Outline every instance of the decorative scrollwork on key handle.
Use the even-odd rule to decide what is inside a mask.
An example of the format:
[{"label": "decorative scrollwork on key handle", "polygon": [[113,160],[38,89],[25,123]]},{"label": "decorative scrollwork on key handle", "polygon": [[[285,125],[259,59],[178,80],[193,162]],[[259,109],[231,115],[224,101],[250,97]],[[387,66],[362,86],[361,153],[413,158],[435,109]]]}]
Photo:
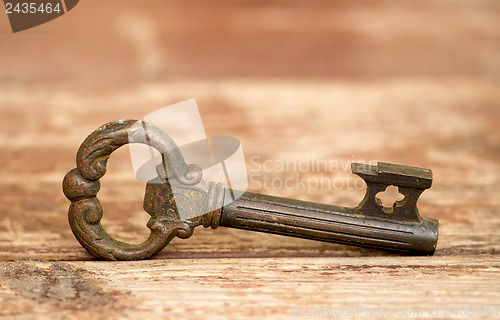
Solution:
[{"label": "decorative scrollwork on key handle", "polygon": [[[97,257],[108,260],[136,260],[148,258],[162,250],[174,237],[189,238],[193,232],[193,228],[199,225],[216,227],[217,225],[213,218],[220,214],[220,210],[210,210],[210,208],[220,208],[221,204],[222,187],[213,183],[206,184],[202,179],[201,169],[195,165],[187,165],[175,142],[159,128],[145,122],[134,120],[120,120],[103,125],[87,137],[78,150],[76,162],[78,167],[68,172],[63,181],[63,192],[71,202],[68,214],[69,223],[76,238],[85,249]],[[157,166],[158,177],[147,184],[144,207],[151,217],[147,225],[151,232],[147,240],[139,244],[130,244],[114,239],[102,227],[103,210],[97,194],[100,189],[99,179],[105,175],[108,158],[115,150],[128,143],[139,143],[146,144],[156,149],[162,156],[162,165]],[[206,198],[203,208],[198,208],[196,202],[191,209],[195,212],[208,212],[205,214],[193,215],[192,219],[180,220],[176,204],[169,181],[177,183],[185,187],[188,197],[176,196],[178,202],[188,198],[193,193],[197,193]],[[151,210],[151,207],[160,203],[164,210]],[[166,172],[171,173],[169,179],[166,178]]]}]

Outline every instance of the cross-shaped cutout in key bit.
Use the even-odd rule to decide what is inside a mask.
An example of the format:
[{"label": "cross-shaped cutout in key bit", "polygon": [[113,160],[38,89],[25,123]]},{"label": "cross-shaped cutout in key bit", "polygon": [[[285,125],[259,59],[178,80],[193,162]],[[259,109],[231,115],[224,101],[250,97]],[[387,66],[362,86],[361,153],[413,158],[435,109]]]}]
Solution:
[{"label": "cross-shaped cutout in key bit", "polygon": [[393,213],[395,208],[402,203],[406,196],[400,193],[398,187],[392,185],[387,187],[385,191],[377,193],[375,198],[376,202],[382,206],[382,210],[387,213]]},{"label": "cross-shaped cutout in key bit", "polygon": [[[432,174],[431,170],[380,162],[375,166],[357,163],[352,163],[352,171],[365,180],[367,187],[365,196],[357,208],[358,211],[368,216],[379,217],[385,218],[391,212],[391,219],[402,221],[421,221],[416,204],[421,193],[426,189],[430,188],[432,181]],[[397,187],[398,190],[404,197],[401,201],[396,201],[390,210],[384,207],[381,201],[376,197],[379,193],[383,192],[391,185]]]}]

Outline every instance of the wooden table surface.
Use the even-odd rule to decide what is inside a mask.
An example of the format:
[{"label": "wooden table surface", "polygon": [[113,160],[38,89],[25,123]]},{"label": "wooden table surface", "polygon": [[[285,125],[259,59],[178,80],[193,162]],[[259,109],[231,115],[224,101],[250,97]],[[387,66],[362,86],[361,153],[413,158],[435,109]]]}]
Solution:
[{"label": "wooden table surface", "polygon": [[[473,307],[475,318],[492,318],[500,306],[500,6],[498,1],[318,1],[215,1],[163,2],[106,1],[84,0],[67,15],[34,29],[11,35],[6,16],[0,14],[0,118],[4,121],[0,129],[0,319],[161,319],[291,319],[386,318],[390,310],[394,318],[463,318],[460,307]],[[440,233],[436,254],[431,257],[409,257],[373,250],[231,229],[196,229],[190,240],[175,239],[159,254],[149,261],[123,262],[98,261],[81,247],[72,234],[67,221],[68,200],[62,195],[61,180],[75,165],[76,150],[88,134],[106,122],[125,118],[138,119],[164,106],[196,97],[207,134],[236,136],[242,142],[249,178],[249,191],[353,207],[363,198],[364,187],[349,171],[351,161],[383,161],[433,169],[433,186],[422,195],[418,205],[421,216],[440,219]],[[111,157],[99,196],[105,210],[103,225],[117,239],[137,243],[148,237],[147,214],[141,210],[145,185],[134,178],[127,148],[123,148]],[[306,165],[306,170],[281,167],[285,162]],[[325,160],[332,166],[320,169],[311,166]],[[287,178],[296,183],[289,188],[279,184]]]}]

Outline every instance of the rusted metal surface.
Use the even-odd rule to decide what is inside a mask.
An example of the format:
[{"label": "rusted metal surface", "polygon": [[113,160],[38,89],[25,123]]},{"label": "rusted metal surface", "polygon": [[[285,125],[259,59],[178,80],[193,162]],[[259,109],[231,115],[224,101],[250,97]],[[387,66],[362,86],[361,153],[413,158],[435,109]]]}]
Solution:
[{"label": "rusted metal surface", "polygon": [[[438,220],[421,218],[416,207],[416,203],[421,193],[432,185],[432,174],[430,170],[384,163],[380,163],[376,166],[353,163],[352,171],[367,182],[366,196],[356,208],[348,208],[256,194],[247,192],[227,205],[222,201],[230,196],[224,196],[232,191],[212,182],[206,183],[202,178],[202,171],[198,166],[186,164],[182,155],[171,138],[155,126],[134,120],[121,120],[106,124],[99,128],[84,141],[77,154],[77,167],[68,173],[63,182],[63,189],[66,196],[72,202],[69,211],[69,220],[72,231],[82,246],[97,257],[110,260],[135,260],[149,258],[164,248],[174,237],[189,238],[196,226],[213,227],[223,226],[345,244],[390,250],[419,255],[432,255],[436,247],[438,235]],[[142,143],[154,146],[162,155],[162,165],[158,165],[156,169],[158,176],[147,183],[143,209],[152,216],[147,225],[151,232],[149,239],[138,245],[131,245],[114,239],[106,233],[101,224],[103,211],[97,196],[100,187],[99,180],[106,172],[107,161],[112,152],[127,143]],[[391,208],[384,208],[375,195],[394,184],[405,197]],[[180,204],[190,212],[189,218],[181,219],[177,210]],[[172,182],[181,192],[174,195],[171,188]],[[166,172],[172,172],[168,179]]]}]

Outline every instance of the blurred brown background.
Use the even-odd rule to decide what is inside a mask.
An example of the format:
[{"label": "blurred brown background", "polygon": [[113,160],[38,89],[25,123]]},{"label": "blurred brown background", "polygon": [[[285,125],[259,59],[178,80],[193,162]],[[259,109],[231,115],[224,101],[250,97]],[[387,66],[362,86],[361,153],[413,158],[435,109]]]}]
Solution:
[{"label": "blurred brown background", "polygon": [[[210,306],[222,307],[229,316],[288,318],[290,304],[347,306],[365,303],[422,307],[460,303],[476,305],[498,303],[500,232],[500,78],[500,2],[494,0],[460,1],[321,1],[317,0],[261,1],[109,1],[84,0],[63,17],[29,30],[12,35],[6,14],[0,14],[0,149],[0,261],[18,261],[0,266],[0,315],[22,317],[61,308],[80,316],[94,316],[101,312],[127,312],[138,317],[148,310],[148,317],[174,315],[196,318],[199,309],[209,318],[221,315]],[[344,187],[326,190],[264,188],[260,183],[264,174],[276,178],[295,177],[295,172],[261,173],[249,160],[253,155],[260,164],[267,160],[334,159],[345,165],[354,160],[391,162],[433,169],[434,186],[423,194],[418,205],[422,216],[440,219],[440,238],[435,258],[388,257],[382,252],[234,230],[197,230],[190,240],[175,239],[154,261],[115,265],[86,262],[45,262],[35,267],[23,260],[94,260],[73,238],[65,217],[69,203],[61,193],[61,179],[74,165],[75,151],[88,134],[105,122],[126,118],[139,118],[167,105],[196,97],[208,135],[231,135],[241,140],[247,160],[251,191],[348,206],[356,206],[365,191]],[[134,179],[126,148],[113,156],[99,195],[105,209],[104,225],[114,237],[136,242],[147,237],[147,215],[141,209],[144,185]],[[42,294],[48,280],[75,277],[72,267],[99,279],[97,294],[66,297],[64,290],[47,297]],[[66,270],[40,279],[40,288],[15,287],[7,270],[25,270],[20,283],[41,272],[35,268]],[[91,296],[108,298],[109,285],[113,288],[110,301],[90,310],[73,306],[97,303]],[[140,269],[149,289],[135,287],[139,280],[127,275]],[[191,292],[215,292],[213,299],[197,301]],[[147,272],[153,262],[160,275],[161,287]],[[349,168],[333,173],[343,182],[350,177]],[[199,277],[191,282],[183,276],[184,267]],[[300,172],[307,179],[332,172]],[[384,292],[384,302],[371,293]],[[404,292],[398,281],[410,283]],[[174,257],[194,260],[164,260]],[[295,278],[285,273],[293,268]],[[176,284],[167,290],[168,280]],[[219,272],[230,276],[217,278]],[[174,308],[168,301],[177,300]]]}]

